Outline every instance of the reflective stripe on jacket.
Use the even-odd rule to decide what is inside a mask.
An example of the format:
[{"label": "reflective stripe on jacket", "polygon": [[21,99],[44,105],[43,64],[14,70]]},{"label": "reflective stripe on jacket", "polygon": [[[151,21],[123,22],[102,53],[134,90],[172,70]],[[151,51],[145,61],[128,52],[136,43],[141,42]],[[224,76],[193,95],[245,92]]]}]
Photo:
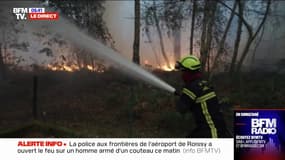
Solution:
[{"label": "reflective stripe on jacket", "polygon": [[182,94],[180,98],[180,102],[181,102],[179,106],[177,106],[179,111],[183,112],[190,111],[192,112],[195,118],[197,125],[197,127],[205,128],[209,128],[209,132],[206,133],[210,133],[209,137],[216,138],[218,138],[218,132],[219,128],[224,127],[223,125],[225,125],[223,121],[223,118],[220,111],[218,101],[215,93],[213,89],[206,80],[198,79],[190,83],[185,86],[182,90]]}]

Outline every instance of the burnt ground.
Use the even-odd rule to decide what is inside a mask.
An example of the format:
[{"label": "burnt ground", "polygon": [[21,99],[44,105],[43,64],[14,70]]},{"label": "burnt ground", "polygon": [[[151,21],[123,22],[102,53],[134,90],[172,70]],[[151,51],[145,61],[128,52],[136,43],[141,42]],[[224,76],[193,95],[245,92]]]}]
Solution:
[{"label": "burnt ground", "polygon": [[[8,74],[8,79],[0,82],[0,137],[121,137],[158,137],[172,137],[174,138],[183,137],[196,126],[192,121],[191,113],[183,117],[175,111],[175,97],[171,94],[156,88],[137,80],[123,75],[117,71],[109,71],[102,73],[95,73],[84,71],[71,73],[65,72],[39,71],[35,73],[19,71],[15,71]],[[246,108],[255,107],[283,107],[285,97],[285,76],[272,73],[244,73],[241,78],[230,81],[227,75],[223,74],[218,75],[213,78],[213,84],[221,100],[227,100],[229,104],[224,113],[229,128],[232,129],[232,108],[241,106]],[[177,88],[181,88],[181,81],[178,73],[174,72],[167,72],[157,71],[153,73]],[[38,78],[38,114],[37,121],[33,120],[32,108],[33,104],[33,78],[36,74]]]}]

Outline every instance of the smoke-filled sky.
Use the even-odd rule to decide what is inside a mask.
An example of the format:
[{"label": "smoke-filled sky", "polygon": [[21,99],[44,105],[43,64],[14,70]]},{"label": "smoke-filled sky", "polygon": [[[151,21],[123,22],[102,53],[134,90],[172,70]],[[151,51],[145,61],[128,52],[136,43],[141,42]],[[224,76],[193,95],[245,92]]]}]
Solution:
[{"label": "smoke-filled sky", "polygon": [[[134,1],[107,1],[105,7],[106,5],[106,9],[105,16],[107,25],[116,43],[116,47],[121,53],[126,55],[130,60],[132,55],[132,50],[134,31]],[[140,51],[141,55],[141,64],[148,60],[150,64],[154,64],[158,65],[155,59],[154,52],[160,57],[161,65],[164,65],[164,62],[161,57],[160,47],[158,42],[156,30],[152,35],[153,40],[153,44],[147,43],[147,39],[143,32],[141,31]],[[173,58],[173,51],[171,39],[165,37],[164,41],[166,48],[167,54],[169,55],[170,59]],[[189,46],[188,47],[189,38],[185,37],[182,37],[182,43],[181,49],[182,55],[188,54]],[[184,40],[187,43],[183,43]]]},{"label": "smoke-filled sky", "polygon": [[[106,1],[106,11],[105,16],[108,27],[113,37],[116,42],[116,46],[120,52],[121,52],[131,59],[133,41],[134,21],[134,1]],[[279,15],[280,27],[279,25],[278,29],[271,27],[275,24],[271,24],[273,19],[277,17],[269,17],[267,23],[264,34],[264,37],[257,49],[257,59],[269,59],[273,61],[280,59],[285,58],[285,54],[283,51],[285,48],[284,44],[285,38],[285,22],[285,14],[284,10],[285,6],[285,1],[276,1],[272,6],[272,11]],[[143,63],[145,59],[148,59],[151,63],[156,64],[154,53],[152,47],[153,46],[159,56],[160,56],[160,47],[157,39],[156,30],[151,36],[156,37],[156,41],[153,42],[152,46],[148,43],[145,42],[147,38],[144,36],[141,37],[141,47],[140,51],[141,55],[141,62]],[[181,51],[182,55],[188,54],[189,46],[189,32],[191,26],[187,25],[183,28],[184,36],[181,41],[182,46]],[[229,34],[228,42],[232,43],[234,41],[233,36],[236,31],[237,23],[236,24],[237,17],[235,20],[231,28],[232,34]],[[172,43],[169,38],[164,38],[167,47],[167,51],[170,57],[173,52]],[[243,27],[243,33],[247,32]],[[247,37],[243,35],[243,41]],[[252,56],[248,56],[249,59]],[[268,54],[270,51],[270,56]],[[143,33],[140,34],[143,35]]]}]

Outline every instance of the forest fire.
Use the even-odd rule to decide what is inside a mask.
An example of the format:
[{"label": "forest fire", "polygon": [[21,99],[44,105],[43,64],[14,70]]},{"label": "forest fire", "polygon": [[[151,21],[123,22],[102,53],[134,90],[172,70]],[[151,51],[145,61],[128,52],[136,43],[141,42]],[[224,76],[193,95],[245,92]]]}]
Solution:
[{"label": "forest fire", "polygon": [[75,72],[78,71],[83,70],[87,70],[93,72],[101,73],[105,72],[105,67],[99,66],[94,66],[94,67],[91,65],[81,66],[73,64],[71,65],[64,64],[60,65],[57,64],[57,65],[48,64],[47,67],[48,70],[57,71]]},{"label": "forest fire", "polygon": [[164,71],[173,71],[175,67],[174,68],[174,64],[170,64],[170,68],[165,64],[161,66],[160,69]]},{"label": "forest fire", "polygon": [[[176,68],[174,66],[176,65],[174,63],[170,63],[170,67],[169,68],[167,64],[159,65],[155,68],[163,71],[172,71]],[[144,60],[144,67],[145,67],[151,70],[154,69],[155,69],[151,64],[150,65],[148,60]]]}]

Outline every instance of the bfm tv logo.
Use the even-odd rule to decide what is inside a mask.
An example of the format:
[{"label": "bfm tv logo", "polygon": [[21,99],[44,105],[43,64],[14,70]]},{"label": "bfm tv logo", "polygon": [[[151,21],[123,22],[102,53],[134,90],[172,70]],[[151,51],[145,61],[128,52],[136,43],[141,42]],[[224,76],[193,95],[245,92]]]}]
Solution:
[{"label": "bfm tv logo", "polygon": [[59,15],[58,12],[45,12],[45,8],[13,8],[13,14],[15,14],[17,20],[49,20],[57,20],[59,19]]},{"label": "bfm tv logo", "polygon": [[251,121],[251,134],[257,135],[255,134],[264,135],[265,135],[269,134],[274,135],[277,133],[277,119],[275,118],[269,119],[271,118],[252,118]]}]

